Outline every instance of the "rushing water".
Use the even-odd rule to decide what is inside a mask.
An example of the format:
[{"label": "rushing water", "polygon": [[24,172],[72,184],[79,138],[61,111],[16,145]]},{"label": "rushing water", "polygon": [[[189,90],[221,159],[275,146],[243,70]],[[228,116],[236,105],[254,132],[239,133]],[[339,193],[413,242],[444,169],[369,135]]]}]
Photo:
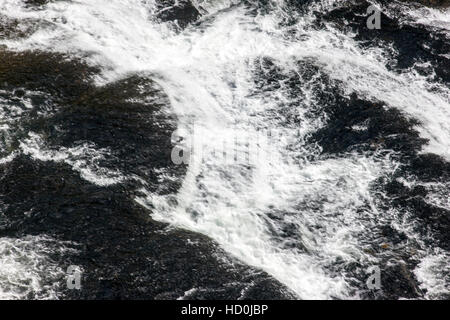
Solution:
[{"label": "rushing water", "polygon": [[[155,0],[105,0],[53,1],[37,8],[18,0],[1,0],[2,16],[38,26],[25,37],[2,39],[1,43],[15,51],[39,50],[64,54],[84,61],[102,71],[94,78],[98,86],[105,86],[135,74],[149,76],[167,96],[170,107],[165,111],[176,116],[177,135],[191,151],[187,170],[177,191],[160,193],[146,187],[146,177],[132,176],[143,183],[134,200],[147,209],[153,219],[209,236],[233,257],[250,266],[264,271],[303,299],[367,298],[366,282],[369,267],[382,266],[381,276],[404,266],[418,284],[417,297],[443,298],[449,295],[449,269],[448,242],[434,240],[437,231],[445,234],[448,221],[439,231],[430,230],[415,208],[391,203],[400,195],[388,191],[387,183],[396,183],[409,190],[419,186],[425,189],[424,203],[439,209],[444,222],[450,213],[448,172],[442,172],[442,178],[422,179],[412,171],[402,171],[412,158],[431,153],[439,156],[443,164],[450,159],[450,91],[445,71],[450,59],[445,43],[450,37],[450,12],[436,9],[427,9],[398,2],[378,4],[385,14],[381,18],[412,28],[422,28],[436,39],[422,45],[431,48],[428,55],[418,56],[394,30],[383,39],[384,20],[377,38],[358,24],[356,33],[345,13],[346,7],[367,8],[368,2],[270,0],[264,1],[200,0],[191,2],[199,15],[195,22],[185,24],[161,21],[161,9],[165,6]],[[102,159],[108,158],[108,149],[87,142],[76,147],[48,150],[39,135],[31,133],[21,140],[18,152],[38,160],[65,162],[88,181],[103,186],[116,185],[131,177],[118,168],[100,168]],[[0,282],[9,286],[24,277],[22,269],[34,267],[0,257]],[[25,95],[21,109],[14,112],[0,98],[2,130],[11,131],[8,124],[27,112]],[[407,133],[386,130],[372,137],[376,126],[383,127],[388,120],[395,126],[397,120],[414,123]],[[410,133],[414,138],[412,152],[389,141]],[[0,160],[0,164],[11,162],[16,154],[10,153]],[[0,241],[0,248],[16,245],[5,238]],[[17,270],[17,280],[9,273],[4,277],[4,268]],[[169,179],[162,169],[159,179]]]}]

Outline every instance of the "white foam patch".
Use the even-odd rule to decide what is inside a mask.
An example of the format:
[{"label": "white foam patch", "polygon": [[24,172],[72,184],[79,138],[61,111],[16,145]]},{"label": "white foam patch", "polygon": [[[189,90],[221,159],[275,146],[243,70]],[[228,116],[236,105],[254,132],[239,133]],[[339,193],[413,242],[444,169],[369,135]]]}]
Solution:
[{"label": "white foam patch", "polygon": [[421,24],[430,27],[433,29],[445,30],[450,39],[450,8],[432,8],[424,6],[413,6],[403,3],[397,3],[396,6],[401,6],[403,10],[401,11],[409,18],[407,22],[412,22],[417,24]]},{"label": "white foam patch", "polygon": [[65,247],[64,243],[59,242],[51,238],[42,236],[27,236],[21,239],[9,238],[0,238],[0,299],[58,299],[58,289],[65,284],[66,277],[65,271],[61,269],[57,262],[50,259],[48,255],[56,252],[63,253],[72,250]]},{"label": "white foam patch", "polygon": [[[12,95],[12,92],[8,92],[0,89],[0,95],[5,95],[0,97],[0,152],[4,154],[0,158],[0,164],[11,162],[17,155],[19,153],[11,147],[11,141],[17,129],[16,125],[20,126],[20,122],[24,120],[32,111],[36,111],[31,100],[35,97],[46,98],[46,94],[38,91],[30,91],[20,88],[16,88],[16,90],[22,90],[24,95],[20,97]],[[54,110],[55,106],[51,104],[43,104],[36,114],[44,117]]]},{"label": "white foam patch", "polygon": [[450,256],[445,252],[436,252],[425,257],[417,267],[415,270],[415,274],[421,285],[420,287],[426,291],[426,298],[431,299],[438,299],[444,295],[449,295],[450,291]]},{"label": "white foam patch", "polygon": [[450,200],[449,196],[450,190],[450,182],[422,182],[412,178],[407,179],[397,179],[397,181],[401,183],[408,188],[412,189],[415,187],[420,186],[425,188],[427,192],[427,196],[425,197],[425,201],[431,205],[445,209],[450,211]]},{"label": "white foam patch", "polygon": [[96,148],[93,144],[85,143],[79,146],[71,148],[60,148],[57,150],[53,150],[46,148],[43,139],[38,135],[34,133],[29,133],[29,138],[20,142],[20,147],[24,154],[30,155],[35,159],[43,161],[47,161],[64,162],[70,165],[75,171],[79,172],[82,178],[92,183],[102,186],[107,186],[116,184],[122,182],[125,178],[119,171],[109,170],[98,165],[98,162],[111,154],[110,150],[106,149]]},{"label": "white foam patch", "polygon": [[[28,91],[24,90],[24,96],[20,98],[18,97],[12,97],[9,99],[0,96],[0,130],[5,130],[9,129],[9,125],[13,122],[18,120],[22,118],[26,114],[30,112],[33,108],[31,100],[33,96],[38,95],[44,95],[40,92],[36,92]],[[0,90],[0,94],[7,94],[7,92],[3,90]]]},{"label": "white foam patch", "polygon": [[0,159],[0,165],[4,164],[9,163],[15,159],[17,155],[17,153],[16,152],[12,152],[14,153],[10,153],[8,156],[1,158]]}]

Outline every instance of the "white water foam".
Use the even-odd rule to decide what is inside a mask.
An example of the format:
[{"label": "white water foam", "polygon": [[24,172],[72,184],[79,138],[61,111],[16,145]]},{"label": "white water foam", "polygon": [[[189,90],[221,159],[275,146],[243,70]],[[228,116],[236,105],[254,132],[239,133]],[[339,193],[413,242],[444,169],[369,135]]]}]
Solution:
[{"label": "white water foam", "polygon": [[21,239],[9,238],[0,238],[0,299],[58,299],[57,293],[59,287],[65,285],[66,276],[65,271],[60,268],[57,262],[53,261],[49,258],[49,254],[62,253],[72,250],[64,246],[64,244],[49,237],[33,236],[27,236]]},{"label": "white water foam", "polygon": [[98,162],[108,156],[111,152],[107,149],[94,148],[96,146],[87,143],[71,148],[60,148],[57,150],[53,150],[46,148],[43,139],[38,135],[34,133],[29,133],[29,138],[21,141],[20,146],[23,153],[29,155],[33,158],[43,161],[47,161],[64,162],[70,165],[75,171],[79,172],[81,177],[87,181],[91,182],[100,186],[107,186],[116,184],[122,182],[125,178],[120,171],[109,170],[98,165]]},{"label": "white water foam", "polygon": [[[233,140],[236,128],[256,137],[262,129],[275,129],[283,132],[281,141],[271,137],[260,154],[271,156],[253,163],[243,160],[225,166],[212,156],[193,154],[193,158],[202,156],[202,161],[195,161],[189,166],[185,181],[176,198],[178,205],[174,206],[170,198],[151,194],[137,200],[142,204],[153,207],[153,218],[206,234],[217,241],[229,252],[250,265],[263,269],[295,291],[302,298],[349,298],[351,288],[345,275],[329,272],[335,261],[357,262],[366,266],[377,263],[377,258],[366,253],[359,240],[365,230],[385,219],[395,221],[395,217],[378,211],[369,187],[377,178],[396,169],[396,164],[388,157],[373,158],[352,154],[344,159],[322,159],[312,162],[305,160],[311,151],[319,153],[318,149],[304,144],[307,133],[319,129],[321,121],[313,121],[304,116],[305,108],[313,108],[315,92],[303,87],[305,100],[293,108],[301,120],[301,133],[289,127],[283,128],[270,114],[290,99],[284,89],[252,96],[254,65],[262,57],[269,57],[287,74],[296,72],[295,61],[311,59],[325,70],[332,79],[341,80],[347,93],[356,92],[369,99],[381,99],[389,106],[396,107],[423,122],[418,129],[430,142],[426,150],[450,157],[449,92],[447,88],[431,92],[425,79],[415,74],[397,74],[388,70],[381,50],[362,51],[353,39],[330,26],[322,30],[310,28],[311,16],[300,17],[294,28],[298,37],[287,38],[279,23],[283,16],[283,1],[271,1],[279,9],[268,15],[251,16],[242,4],[220,12],[230,2],[222,1],[215,7],[212,1],[202,7],[210,12],[200,26],[188,27],[184,32],[176,33],[165,24],[157,24],[151,14],[155,2],[134,0],[55,2],[47,5],[43,11],[25,10],[18,0],[3,0],[8,15],[18,18],[30,18],[46,21],[48,25],[24,40],[1,41],[17,51],[37,48],[69,53],[87,58],[90,63],[103,66],[105,82],[115,80],[130,72],[151,72],[169,97],[181,131],[188,132],[194,123],[208,133],[203,142],[210,147],[215,147],[215,137]],[[291,232],[295,243],[286,243],[285,232]],[[26,144],[23,149],[35,154]],[[293,144],[295,148],[289,152],[287,147]]]},{"label": "white water foam", "polygon": [[415,271],[415,275],[421,283],[421,288],[427,291],[426,294],[426,298],[431,299],[437,299],[445,295],[449,296],[450,290],[450,258],[447,252],[436,252],[425,257],[418,266]]}]

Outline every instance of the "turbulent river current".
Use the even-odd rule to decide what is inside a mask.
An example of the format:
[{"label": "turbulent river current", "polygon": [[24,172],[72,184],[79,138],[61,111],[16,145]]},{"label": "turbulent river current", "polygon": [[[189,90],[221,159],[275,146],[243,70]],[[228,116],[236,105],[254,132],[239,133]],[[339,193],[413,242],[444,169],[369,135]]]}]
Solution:
[{"label": "turbulent river current", "polygon": [[[11,299],[119,298],[196,299],[450,299],[450,10],[446,1],[431,1],[435,6],[410,1],[316,0],[94,0],[60,1],[0,0],[0,298]],[[81,271],[81,290],[66,285],[68,268],[75,266]],[[380,26],[369,25],[372,13]]]}]

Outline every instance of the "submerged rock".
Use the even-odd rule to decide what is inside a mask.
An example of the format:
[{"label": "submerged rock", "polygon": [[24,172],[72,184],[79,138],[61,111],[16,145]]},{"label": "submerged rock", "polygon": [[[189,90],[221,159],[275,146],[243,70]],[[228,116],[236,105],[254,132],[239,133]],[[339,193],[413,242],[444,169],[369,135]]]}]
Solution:
[{"label": "submerged rock", "polygon": [[197,8],[193,5],[192,1],[188,0],[165,0],[158,3],[157,18],[164,22],[171,21],[177,24],[181,28],[185,28],[186,26],[200,18],[201,14]]}]

